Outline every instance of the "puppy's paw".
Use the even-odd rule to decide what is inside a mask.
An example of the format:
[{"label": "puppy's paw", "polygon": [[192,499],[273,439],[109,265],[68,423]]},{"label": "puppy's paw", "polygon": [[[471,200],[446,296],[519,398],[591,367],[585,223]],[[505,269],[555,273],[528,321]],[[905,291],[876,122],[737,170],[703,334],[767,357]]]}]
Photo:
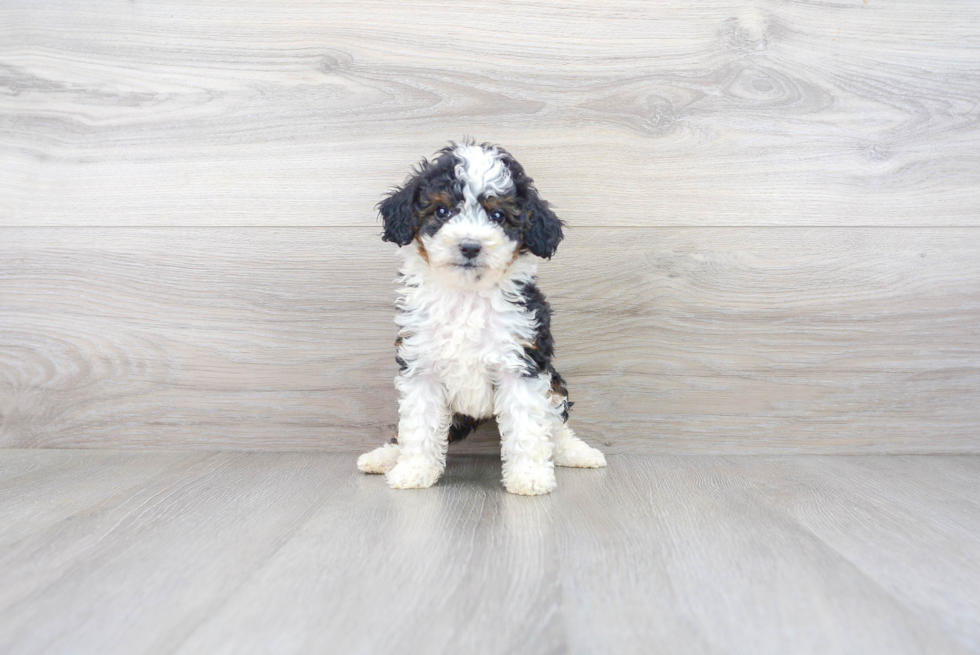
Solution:
[{"label": "puppy's paw", "polygon": [[437,463],[423,457],[407,457],[401,456],[393,467],[386,474],[386,480],[390,487],[398,489],[428,488],[437,482],[441,476],[443,469]]},{"label": "puppy's paw", "polygon": [[540,463],[528,460],[507,463],[505,469],[503,483],[508,492],[515,494],[532,496],[546,494],[556,489],[557,484],[553,468],[550,462]]},{"label": "puppy's paw", "polygon": [[400,450],[398,445],[389,443],[382,446],[360,456],[357,461],[357,466],[359,470],[366,473],[381,474],[387,472],[393,468],[397,462]]},{"label": "puppy's paw", "polygon": [[606,461],[602,452],[595,448],[588,445],[578,440],[569,447],[555,453],[555,464],[559,466],[581,468],[600,468],[606,466]]}]

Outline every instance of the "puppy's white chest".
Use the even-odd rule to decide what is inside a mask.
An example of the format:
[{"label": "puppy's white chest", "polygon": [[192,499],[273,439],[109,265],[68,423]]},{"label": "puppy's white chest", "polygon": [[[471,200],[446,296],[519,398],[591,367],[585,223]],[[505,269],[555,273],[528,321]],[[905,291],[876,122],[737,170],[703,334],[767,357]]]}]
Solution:
[{"label": "puppy's white chest", "polygon": [[430,297],[424,311],[417,314],[419,321],[417,327],[418,343],[424,345],[428,368],[436,373],[445,387],[454,411],[478,418],[490,417],[493,413],[493,397],[494,381],[501,370],[520,366],[519,343],[520,334],[529,330],[528,320],[521,308],[505,303],[489,294],[442,292]]},{"label": "puppy's white chest", "polygon": [[433,302],[429,310],[425,327],[435,351],[436,358],[447,363],[457,363],[468,367],[477,365],[488,368],[501,364],[501,355],[515,339],[507,323],[506,317],[499,311],[495,311],[490,297],[474,293],[466,294],[447,294]]}]

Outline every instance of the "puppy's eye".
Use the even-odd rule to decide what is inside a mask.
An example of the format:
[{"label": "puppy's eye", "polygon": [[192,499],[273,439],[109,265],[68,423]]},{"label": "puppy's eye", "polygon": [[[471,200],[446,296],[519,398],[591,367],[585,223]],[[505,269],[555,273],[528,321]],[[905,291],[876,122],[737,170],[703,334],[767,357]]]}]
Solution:
[{"label": "puppy's eye", "polygon": [[442,219],[446,218],[450,215],[450,211],[447,207],[443,205],[439,205],[435,210],[435,214],[438,218]]},{"label": "puppy's eye", "polygon": [[506,219],[506,214],[502,210],[498,209],[493,209],[489,215],[490,219],[496,222],[502,222]]}]

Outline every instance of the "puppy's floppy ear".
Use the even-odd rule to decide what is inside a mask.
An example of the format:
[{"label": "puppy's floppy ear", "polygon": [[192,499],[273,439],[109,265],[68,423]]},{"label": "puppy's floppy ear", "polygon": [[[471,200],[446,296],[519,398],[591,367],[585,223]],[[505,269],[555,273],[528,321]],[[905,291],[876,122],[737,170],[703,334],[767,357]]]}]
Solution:
[{"label": "puppy's floppy ear", "polygon": [[524,236],[524,246],[533,254],[541,258],[550,259],[555,253],[560,242],[563,238],[563,230],[564,222],[559,219],[550,208],[548,202],[538,197],[536,190],[528,189],[526,204],[526,218]]},{"label": "puppy's floppy ear", "polygon": [[419,178],[416,174],[402,188],[394,190],[383,200],[378,205],[378,210],[383,220],[384,232],[382,239],[387,242],[393,242],[401,246],[409,244],[415,237],[418,225],[415,209],[415,197],[419,184]]}]

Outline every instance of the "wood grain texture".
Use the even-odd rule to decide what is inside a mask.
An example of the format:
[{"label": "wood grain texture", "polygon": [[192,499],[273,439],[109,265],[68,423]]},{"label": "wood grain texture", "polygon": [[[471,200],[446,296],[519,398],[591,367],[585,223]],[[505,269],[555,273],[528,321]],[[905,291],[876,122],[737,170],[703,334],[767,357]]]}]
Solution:
[{"label": "wood grain texture", "polygon": [[[787,460],[745,460],[739,471],[772,496],[772,501],[837,551],[890,594],[915,610],[916,615],[944,625],[944,630],[975,651],[980,651],[980,596],[974,591],[980,587],[980,498],[975,493],[975,477],[965,485],[956,482],[957,468],[944,459],[920,458],[830,458],[818,457]],[[931,589],[927,597],[917,590]]]},{"label": "wood grain texture", "polygon": [[275,2],[217,1],[178,6],[157,2],[7,0],[0,7],[0,225],[374,225],[374,203],[418,158],[463,135],[503,143],[524,163],[547,197],[573,225],[980,225],[980,30],[980,4],[960,1],[848,0],[833,3],[753,0],[566,2]]},{"label": "wood grain texture", "polygon": [[[978,452],[976,389],[980,386],[980,234],[972,229],[584,228],[573,230],[555,260],[542,265],[541,285],[552,301],[560,369],[570,382],[576,430],[610,452]],[[395,429],[393,292],[394,248],[378,242],[374,228],[217,229],[5,229],[0,256],[0,443],[4,447],[169,447],[360,451],[389,438]],[[463,452],[497,452],[494,434],[484,430]]]},{"label": "wood grain texture", "polygon": [[[322,453],[139,453],[0,450],[0,514],[14,521],[0,525],[0,644],[9,655],[312,653],[591,653],[923,654],[980,653],[975,589],[980,585],[980,504],[961,500],[980,483],[980,457],[968,456],[917,457],[612,456],[607,470],[559,470],[559,489],[550,496],[529,499],[506,494],[500,486],[500,463],[495,457],[450,455],[446,475],[438,485],[425,491],[391,491],[380,477],[356,473],[353,456]],[[50,489],[80,493],[70,508],[46,502]],[[143,484],[118,483],[141,475]]]},{"label": "wood grain texture", "polygon": [[[576,232],[542,277],[556,307],[562,370],[571,381],[579,432],[611,451],[977,452],[980,448],[975,390],[980,386],[980,299],[976,251],[980,243],[980,3],[955,1],[849,0],[834,3],[755,0],[564,2],[327,2],[216,0],[184,6],[156,2],[11,0],[0,5],[0,446],[84,446],[363,450],[394,432],[390,251],[378,248],[374,203],[419,157],[464,134],[502,143],[515,153]],[[485,429],[463,451],[496,451],[493,433]]]},{"label": "wood grain texture", "polygon": [[295,536],[213,616],[176,650],[177,654],[207,653],[227,655],[287,650],[294,653],[325,652],[362,654],[412,651],[430,653],[560,653],[565,651],[559,567],[554,548],[554,507],[552,499],[528,502],[500,490],[501,467],[494,457],[455,457],[436,494],[395,494],[380,476],[358,475],[335,501],[319,509]]},{"label": "wood grain texture", "polygon": [[[174,465],[172,453],[128,455],[134,466],[114,455],[102,457],[102,467],[93,473],[90,466],[75,466],[57,482],[60,489],[81,491],[101,483],[104,497],[76,503],[68,516],[44,494],[24,483],[11,485],[0,501],[20,522],[33,521],[35,528],[0,548],[0,625],[0,650],[6,653],[132,653],[171,652],[270,558],[308,519],[312,511],[351,476],[351,458],[328,458],[299,454],[184,454],[180,465]],[[139,484],[121,489],[115,479],[140,473],[140,460],[155,461],[161,470],[142,479]],[[29,479],[47,482],[43,464]],[[60,463],[46,453],[33,461]],[[72,454],[72,460],[82,463],[95,458]],[[27,510],[46,519],[41,526]]]},{"label": "wood grain texture", "polygon": [[4,548],[118,495],[132,494],[145,485],[147,480],[176,471],[186,471],[211,456],[204,452],[156,452],[143,456],[131,453],[124,454],[93,450],[53,451],[49,452],[33,451],[5,451],[0,458],[0,523],[0,548]]},{"label": "wood grain texture", "polygon": [[[888,466],[894,457],[852,458],[864,463],[862,492],[878,499],[890,519],[861,526],[850,503],[863,503],[870,499],[852,491],[845,502],[824,504],[824,494],[844,500],[838,485],[853,487],[851,458],[675,457],[619,456],[603,480],[565,474],[559,484],[563,515],[559,549],[570,638],[580,652],[793,653],[977,652],[977,625],[956,632],[939,613],[952,606],[961,614],[972,612],[971,594],[979,569],[963,559],[979,551],[975,533],[935,540],[923,535],[942,502],[931,498],[913,509],[879,485],[877,466]],[[840,548],[784,507],[796,495],[807,510],[838,526],[842,542],[874,538],[864,551],[869,557],[883,558],[876,575],[851,559],[851,548]],[[932,553],[932,561],[945,561],[944,573],[957,572],[963,575],[951,587],[942,587],[924,571],[915,573],[901,592],[878,584],[884,570],[898,580],[919,564],[914,557],[936,541],[945,543]],[[842,469],[814,483],[807,475],[779,474],[780,467],[806,466],[814,461]],[[948,512],[970,522],[977,518],[980,507],[971,505]],[[901,495],[917,492],[916,478],[908,478]],[[807,617],[798,624],[791,616]]]}]

